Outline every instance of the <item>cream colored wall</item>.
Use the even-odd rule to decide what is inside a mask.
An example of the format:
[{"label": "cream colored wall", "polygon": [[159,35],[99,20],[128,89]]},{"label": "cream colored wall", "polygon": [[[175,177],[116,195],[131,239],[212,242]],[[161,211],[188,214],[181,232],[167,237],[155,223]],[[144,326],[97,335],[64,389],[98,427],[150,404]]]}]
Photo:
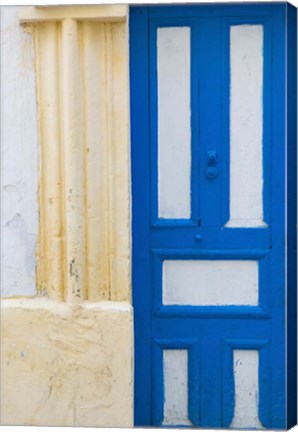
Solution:
[{"label": "cream colored wall", "polygon": [[[28,29],[34,34],[36,59],[37,87],[39,106],[39,134],[41,143],[40,174],[40,233],[39,237],[37,283],[39,292],[53,299],[79,302],[87,299],[95,301],[103,299],[130,301],[130,186],[128,114],[128,48],[127,23],[123,17],[126,7],[115,8],[114,21],[105,22],[100,19],[101,7],[97,7],[99,18],[92,21],[80,21],[70,18],[77,8],[69,8],[69,18],[62,18],[56,22],[44,20]],[[28,8],[28,18],[34,20],[29,12],[33,8]],[[60,7],[49,7],[51,13]],[[81,13],[90,7],[81,7]],[[23,16],[27,12],[24,7]]]},{"label": "cream colored wall", "polygon": [[34,41],[35,69],[40,153],[38,183],[39,231],[36,255],[36,295],[31,298],[2,298],[1,330],[2,336],[1,375],[1,424],[91,426],[133,426],[133,345],[130,262],[130,188],[128,104],[128,39],[126,6],[39,7],[18,8],[19,22],[15,25]]},{"label": "cream colored wall", "polygon": [[132,357],[130,340],[132,335],[131,307],[126,303],[107,302],[93,303],[85,303],[71,307],[65,304],[40,299],[35,301],[25,300],[8,300],[2,312],[3,327],[2,342],[2,402],[1,423],[7,425],[35,425],[128,427],[132,425]]}]

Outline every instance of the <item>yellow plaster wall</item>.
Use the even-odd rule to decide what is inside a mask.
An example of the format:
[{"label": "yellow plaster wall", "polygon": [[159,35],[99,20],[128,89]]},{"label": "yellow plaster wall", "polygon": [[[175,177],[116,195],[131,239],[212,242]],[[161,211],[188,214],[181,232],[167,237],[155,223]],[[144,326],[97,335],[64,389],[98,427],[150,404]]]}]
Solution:
[{"label": "yellow plaster wall", "polygon": [[77,22],[70,18],[58,23],[48,22],[41,23],[32,28],[35,42],[37,89],[39,112],[39,133],[41,145],[40,172],[40,229],[37,260],[37,288],[40,294],[55,300],[66,300],[71,302],[109,300],[131,301],[130,251],[130,184],[128,103],[128,39],[126,22]]},{"label": "yellow plaster wall", "polygon": [[115,302],[86,303],[74,306],[42,299],[38,300],[6,300],[2,312],[1,394],[1,423],[5,425],[33,425],[131,427],[133,422],[132,415],[132,317],[131,308],[127,303]]},{"label": "yellow plaster wall", "polygon": [[39,186],[39,239],[37,251],[37,296],[30,299],[2,299],[1,324],[2,345],[1,360],[1,424],[12,425],[130,427],[133,423],[133,344],[131,296],[130,193],[129,119],[127,6],[99,6],[20,8],[20,23],[25,24],[24,31],[31,33],[34,39],[40,151]]}]

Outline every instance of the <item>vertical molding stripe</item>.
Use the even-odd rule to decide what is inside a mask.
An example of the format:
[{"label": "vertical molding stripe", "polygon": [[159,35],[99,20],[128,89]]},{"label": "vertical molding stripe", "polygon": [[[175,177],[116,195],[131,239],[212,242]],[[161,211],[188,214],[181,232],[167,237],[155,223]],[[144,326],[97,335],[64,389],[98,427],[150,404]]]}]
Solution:
[{"label": "vertical molding stripe", "polygon": [[114,151],[112,137],[111,121],[112,109],[111,107],[112,103],[111,75],[112,77],[112,44],[110,26],[107,22],[105,25],[105,75],[106,83],[105,90],[106,110],[105,114],[106,114],[105,120],[106,134],[108,150],[106,153],[106,160],[108,184],[107,183],[108,209],[108,226],[109,224],[108,232],[109,254],[109,274],[110,284],[109,299],[111,299],[111,293],[114,281],[113,275],[114,253],[115,253],[113,237],[113,189],[112,185],[113,179],[113,167]]},{"label": "vertical molding stripe", "polygon": [[54,300],[62,300],[64,288],[63,253],[63,238],[62,201],[61,193],[62,189],[60,142],[60,116],[59,103],[59,77],[58,24],[52,23],[42,23],[35,37],[36,64],[39,110],[39,134],[40,140],[43,144],[41,148],[39,197],[40,201],[40,221],[37,260],[37,289],[39,294],[48,296]]},{"label": "vertical molding stripe", "polygon": [[[86,259],[88,300],[95,301],[109,298],[110,275],[109,260],[109,207],[107,161],[107,132],[105,126],[107,100],[106,95],[106,79],[105,62],[100,60],[106,57],[105,46],[105,24],[83,22],[83,52],[84,74],[85,138],[86,163],[85,174],[86,212]],[[94,79],[94,71],[97,75],[97,79]]]},{"label": "vertical molding stripe", "polygon": [[65,206],[65,215],[66,219],[65,223],[66,235],[65,241],[66,249],[65,266],[67,286],[66,298],[70,302],[79,302],[85,299],[85,262],[84,255],[85,249],[84,192],[83,188],[84,182],[84,169],[85,165],[84,160],[83,135],[82,108],[82,82],[80,57],[79,24],[76,20],[69,19],[62,20],[61,37],[61,46],[62,80],[61,87],[62,101],[64,160],[65,190],[64,200]]},{"label": "vertical molding stripe", "polygon": [[110,196],[111,202],[111,247],[111,264],[111,292],[110,299],[117,301],[131,300],[131,260],[130,256],[131,252],[130,203],[130,152],[129,129],[128,64],[128,24],[127,23],[111,23],[107,24],[111,39],[111,44],[110,48],[111,56],[110,60],[111,62],[109,77],[110,83],[110,116],[109,120],[110,130],[110,154],[112,166],[111,179],[112,184]]}]

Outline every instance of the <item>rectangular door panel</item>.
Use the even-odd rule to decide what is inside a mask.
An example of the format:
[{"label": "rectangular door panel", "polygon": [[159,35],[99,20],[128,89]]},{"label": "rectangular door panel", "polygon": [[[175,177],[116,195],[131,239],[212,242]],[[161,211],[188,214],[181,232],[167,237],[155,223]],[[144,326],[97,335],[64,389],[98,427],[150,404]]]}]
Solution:
[{"label": "rectangular door panel", "polygon": [[189,426],[191,425],[188,415],[188,351],[175,349],[170,350],[166,349],[163,352],[163,381],[164,391],[163,424],[165,426],[174,426],[178,425]]},{"label": "rectangular door panel", "polygon": [[249,260],[164,260],[162,274],[162,301],[163,305],[178,305],[211,306],[244,305],[255,306],[259,305],[259,278],[258,261]]},{"label": "rectangular door panel", "polygon": [[191,213],[191,193],[190,189],[191,171],[190,167],[191,159],[190,97],[190,27],[162,27],[157,29],[157,78],[158,95],[157,102],[158,120],[157,124],[158,132],[158,217],[165,219],[190,219]]},{"label": "rectangular door panel", "polygon": [[263,214],[263,91],[263,74],[264,30],[262,25],[249,25],[243,24],[230,26],[230,198],[230,218],[226,225],[228,227],[265,227]]}]

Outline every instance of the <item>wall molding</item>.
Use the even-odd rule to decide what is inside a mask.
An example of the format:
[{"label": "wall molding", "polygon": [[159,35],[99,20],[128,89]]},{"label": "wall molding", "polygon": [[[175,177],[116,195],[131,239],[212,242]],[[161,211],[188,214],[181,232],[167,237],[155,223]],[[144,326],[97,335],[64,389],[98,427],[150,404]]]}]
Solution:
[{"label": "wall molding", "polygon": [[45,6],[47,7],[30,6],[20,7],[20,23],[33,23],[51,21],[59,21],[71,18],[71,19],[87,21],[108,22],[115,22],[126,21],[128,14],[128,5],[88,5],[86,6],[80,5],[78,6]]},{"label": "wall molding", "polygon": [[94,301],[104,300],[131,301],[130,249],[130,179],[129,134],[128,51],[127,6],[100,5],[96,6],[21,7],[20,20],[22,24],[30,24],[34,36],[37,92],[39,120],[40,156],[39,204],[40,212],[40,225],[37,258],[37,293],[53,300],[79,303],[85,300]]}]

